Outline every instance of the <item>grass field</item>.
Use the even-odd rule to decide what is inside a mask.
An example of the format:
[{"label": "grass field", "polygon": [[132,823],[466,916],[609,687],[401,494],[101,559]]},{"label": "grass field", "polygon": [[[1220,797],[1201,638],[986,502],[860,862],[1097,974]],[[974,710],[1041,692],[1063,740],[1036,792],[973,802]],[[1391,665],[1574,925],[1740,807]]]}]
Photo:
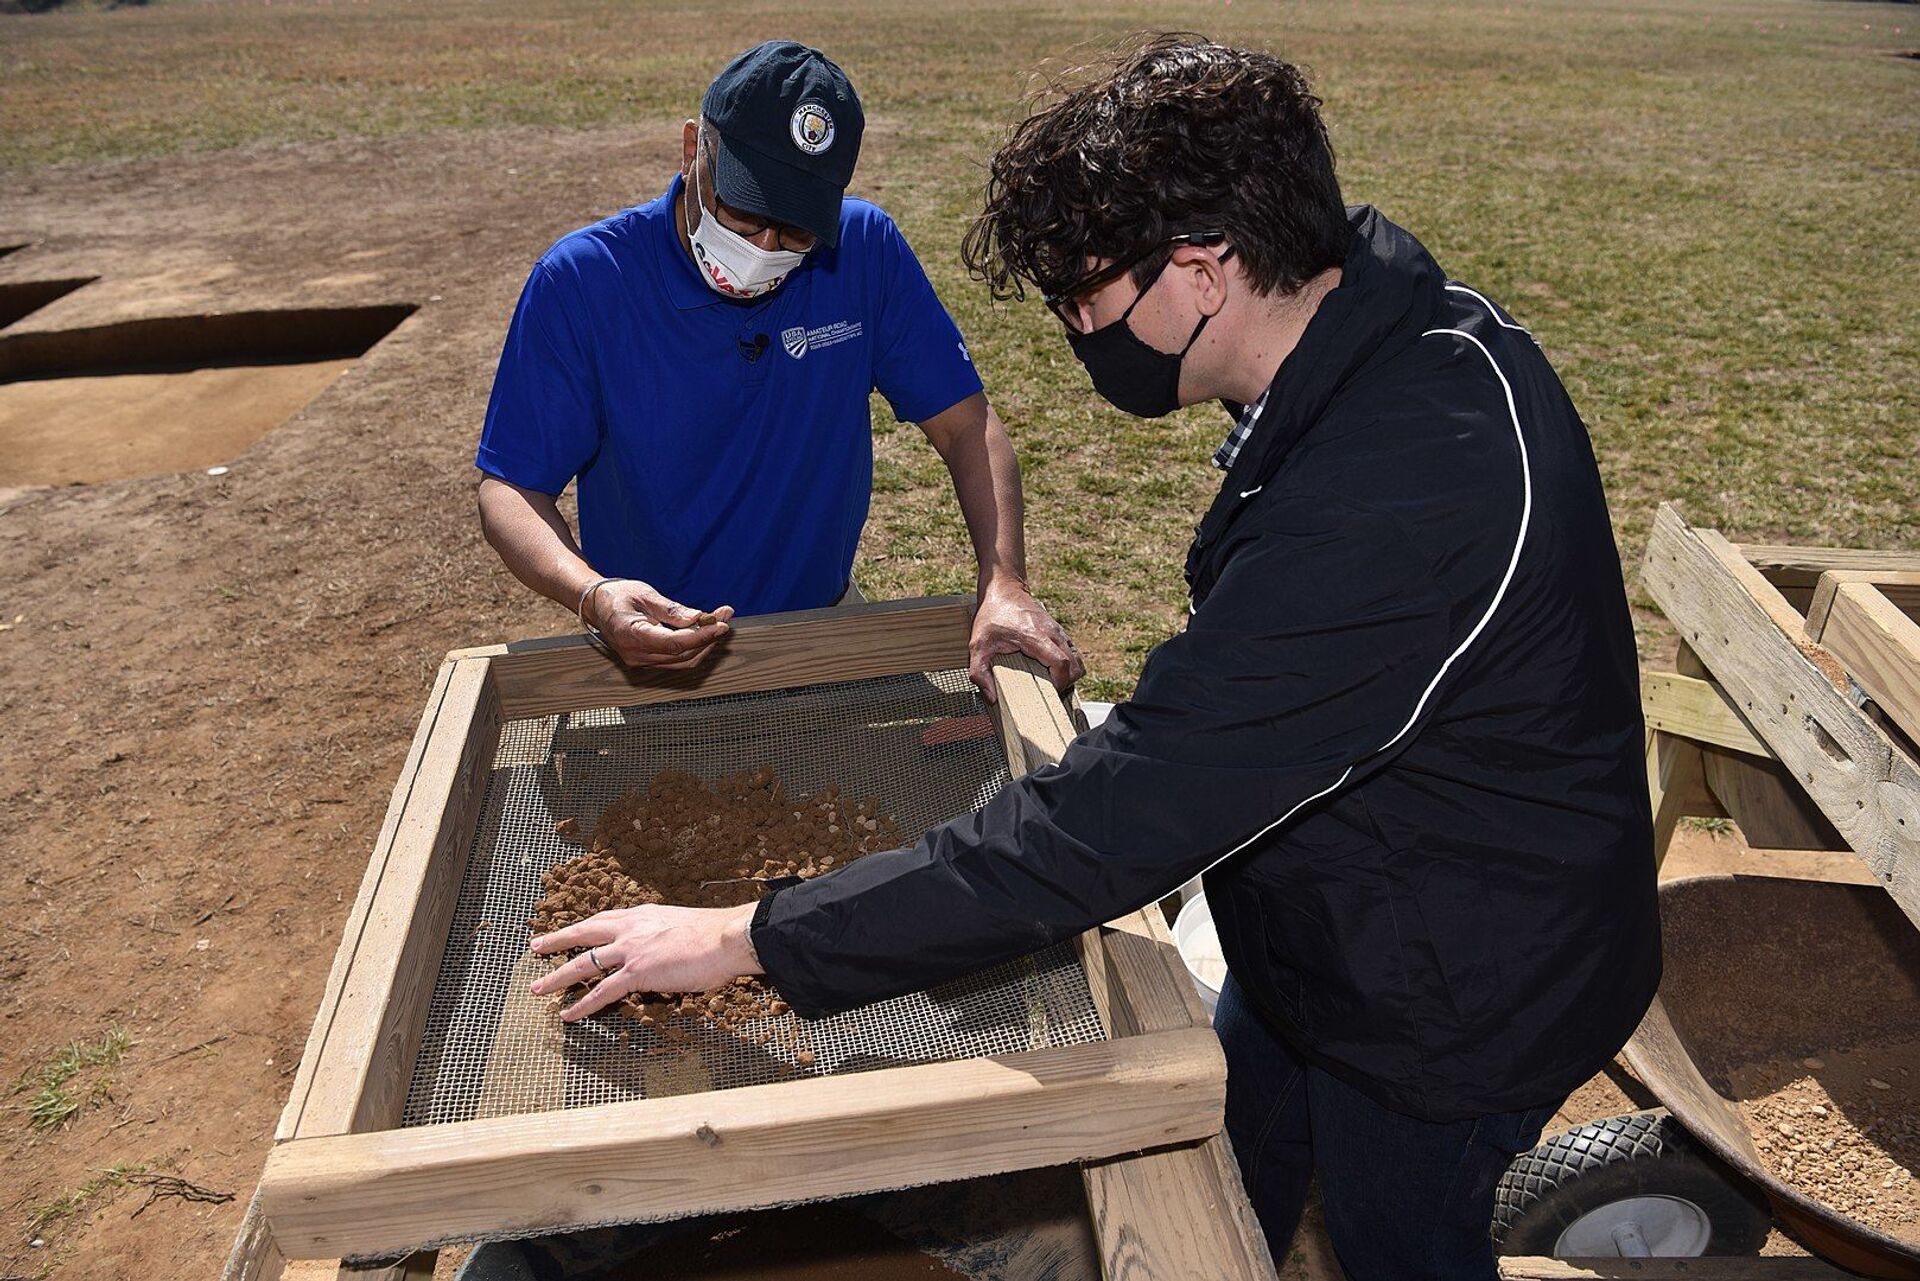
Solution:
[{"label": "grass field", "polygon": [[[819,43],[850,70],[881,139],[858,176],[899,217],[969,339],[1025,464],[1037,586],[1093,649],[1114,655],[1090,692],[1118,694],[1181,614],[1180,551],[1216,480],[1205,458],[1224,427],[1217,412],[1193,411],[1144,427],[1099,405],[1039,305],[993,306],[957,265],[958,235],[977,198],[982,163],[1042,64],[1067,65],[1132,30],[1186,28],[1270,48],[1306,66],[1326,100],[1349,200],[1373,202],[1421,236],[1453,274],[1507,304],[1553,355],[1595,437],[1626,558],[1635,557],[1655,501],[1676,498],[1690,517],[1745,538],[1920,546],[1920,297],[1914,240],[1920,199],[1920,60],[1920,8],[1827,0],[1703,3],[1333,1],[1217,4],[940,4],[882,0],[803,10],[784,5],[176,4],[0,20],[0,185],[47,166],[344,135],[661,121],[687,111],[726,54],[775,33]],[[936,458],[882,408],[876,508],[859,575],[886,594],[970,586],[964,538]],[[635,201],[653,194],[651,175],[636,175]]]}]

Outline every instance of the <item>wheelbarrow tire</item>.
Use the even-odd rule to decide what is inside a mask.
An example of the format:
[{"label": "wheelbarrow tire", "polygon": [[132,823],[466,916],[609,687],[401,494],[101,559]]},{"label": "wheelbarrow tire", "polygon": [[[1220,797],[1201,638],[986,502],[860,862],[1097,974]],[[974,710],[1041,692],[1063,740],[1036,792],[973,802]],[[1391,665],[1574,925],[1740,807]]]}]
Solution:
[{"label": "wheelbarrow tire", "polygon": [[1665,1197],[1689,1203],[1704,1215],[1710,1236],[1697,1253],[1709,1255],[1753,1255],[1771,1231],[1771,1215],[1759,1194],[1691,1139],[1682,1126],[1663,1110],[1608,1118],[1583,1125],[1548,1139],[1515,1160],[1497,1187],[1493,1232],[1496,1249],[1501,1254],[1553,1255],[1567,1227],[1603,1208],[1635,1198]]}]

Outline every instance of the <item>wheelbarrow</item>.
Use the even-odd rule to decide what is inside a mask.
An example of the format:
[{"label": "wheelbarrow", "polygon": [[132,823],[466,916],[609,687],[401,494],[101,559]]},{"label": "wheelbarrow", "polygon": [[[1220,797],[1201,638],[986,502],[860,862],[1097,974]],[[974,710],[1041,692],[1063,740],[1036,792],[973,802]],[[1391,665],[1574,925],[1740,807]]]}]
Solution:
[{"label": "wheelbarrow", "polygon": [[[1659,994],[1625,1052],[1627,1063],[1663,1108],[1595,1122],[1555,1136],[1516,1161],[1501,1184],[1494,1235],[1502,1253],[1567,1257],[1756,1254],[1775,1214],[1808,1248],[1832,1263],[1873,1278],[1920,1278],[1920,1230],[1904,1241],[1848,1216],[1782,1180],[1766,1165],[1739,1105],[1743,1064],[1798,1061],[1817,1082],[1830,1062],[1861,1044],[1920,1041],[1920,934],[1881,887],[1736,875],[1689,878],[1660,886],[1666,964]],[[1918,1075],[1887,1098],[1891,1107],[1920,1090]],[[1897,1161],[1913,1161],[1914,1153],[1891,1152]]]}]

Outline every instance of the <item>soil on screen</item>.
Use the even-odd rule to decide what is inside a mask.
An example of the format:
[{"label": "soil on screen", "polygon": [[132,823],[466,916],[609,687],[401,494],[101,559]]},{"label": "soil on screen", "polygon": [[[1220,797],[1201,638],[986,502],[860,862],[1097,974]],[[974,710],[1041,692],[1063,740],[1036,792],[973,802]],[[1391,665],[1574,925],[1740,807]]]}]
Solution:
[{"label": "soil on screen", "polygon": [[[731,907],[757,901],[764,881],[783,878],[812,879],[874,851],[899,847],[898,826],[871,801],[853,801],[832,784],[816,793],[790,793],[763,767],[709,784],[681,772],[661,772],[648,786],[618,797],[599,818],[587,853],[557,865],[544,876],[545,893],[528,925],[535,936],[570,926],[603,911],[658,902],[700,907]],[[705,1021],[744,1035],[749,1023],[786,1014],[789,1008],[765,981],[743,975],[714,992],[676,994],[640,992],[625,996],[608,1009],[658,1029],[670,1045],[686,1038],[685,1020]],[[552,1001],[555,1009],[585,994],[591,985],[582,982]],[[772,1034],[764,1028],[755,1035],[764,1046]],[[811,1064],[811,1052],[800,1050],[802,1067]]]}]

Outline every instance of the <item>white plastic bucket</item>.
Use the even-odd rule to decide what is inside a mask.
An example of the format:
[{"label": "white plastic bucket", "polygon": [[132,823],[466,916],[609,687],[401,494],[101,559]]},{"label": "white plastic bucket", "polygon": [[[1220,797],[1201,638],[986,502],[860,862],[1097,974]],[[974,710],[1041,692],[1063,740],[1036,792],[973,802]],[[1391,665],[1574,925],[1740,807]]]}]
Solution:
[{"label": "white plastic bucket", "polygon": [[1210,907],[1203,893],[1195,893],[1180,908],[1172,928],[1172,936],[1185,966],[1209,1014],[1213,1013],[1227,971],[1217,935]]}]

